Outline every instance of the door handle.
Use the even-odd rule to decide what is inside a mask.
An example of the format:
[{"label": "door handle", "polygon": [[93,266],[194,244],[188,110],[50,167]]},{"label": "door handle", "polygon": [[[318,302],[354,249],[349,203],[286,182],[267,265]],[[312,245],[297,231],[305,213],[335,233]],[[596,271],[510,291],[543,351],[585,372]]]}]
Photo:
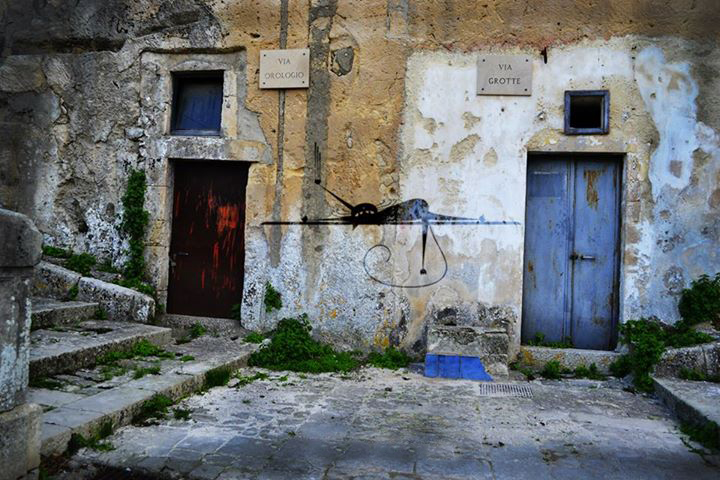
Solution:
[{"label": "door handle", "polygon": [[174,252],[174,255],[181,256],[189,256],[189,253],[185,252]]},{"label": "door handle", "polygon": [[596,260],[596,256],[578,254],[574,252],[570,255],[570,260],[585,260],[594,261]]}]

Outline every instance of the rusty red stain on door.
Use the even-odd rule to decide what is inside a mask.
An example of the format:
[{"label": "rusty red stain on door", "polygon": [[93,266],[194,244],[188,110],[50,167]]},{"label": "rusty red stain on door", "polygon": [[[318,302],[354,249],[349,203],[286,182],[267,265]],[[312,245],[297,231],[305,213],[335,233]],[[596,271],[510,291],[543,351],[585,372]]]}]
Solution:
[{"label": "rusty red stain on door", "polygon": [[246,164],[234,162],[184,161],[175,164],[175,175],[172,235],[170,251],[171,268],[168,295],[168,313],[229,318],[233,305],[241,302],[244,270],[244,242],[245,196],[248,168]]}]

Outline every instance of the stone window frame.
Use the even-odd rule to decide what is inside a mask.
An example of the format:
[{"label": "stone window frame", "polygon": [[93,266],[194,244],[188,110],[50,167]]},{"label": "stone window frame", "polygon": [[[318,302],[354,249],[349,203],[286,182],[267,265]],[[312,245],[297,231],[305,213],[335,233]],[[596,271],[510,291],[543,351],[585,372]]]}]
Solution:
[{"label": "stone window frame", "polygon": [[[146,208],[150,213],[150,222],[146,238],[145,253],[147,272],[156,290],[159,302],[166,304],[169,281],[170,250],[174,177],[174,163],[189,160],[249,162],[259,164],[272,164],[272,151],[261,130],[257,114],[244,107],[247,94],[247,53],[244,48],[234,51],[169,52],[157,51],[143,51],[140,57],[140,121],[144,134],[139,150],[140,162],[144,164],[147,176]],[[220,134],[215,136],[178,135],[172,132],[173,73],[187,72],[223,71],[223,97]],[[248,235],[247,223],[244,236]],[[248,212],[251,205],[245,205]]]}]

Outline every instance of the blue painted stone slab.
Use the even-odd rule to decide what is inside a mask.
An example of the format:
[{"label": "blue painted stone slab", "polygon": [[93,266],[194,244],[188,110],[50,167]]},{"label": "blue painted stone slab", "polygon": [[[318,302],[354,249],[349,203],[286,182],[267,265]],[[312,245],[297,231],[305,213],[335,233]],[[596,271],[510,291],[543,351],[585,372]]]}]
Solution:
[{"label": "blue painted stone slab", "polygon": [[455,355],[447,355],[427,354],[425,360],[425,377],[458,378],[485,381],[492,381],[492,378],[486,371],[479,357],[474,357]]}]

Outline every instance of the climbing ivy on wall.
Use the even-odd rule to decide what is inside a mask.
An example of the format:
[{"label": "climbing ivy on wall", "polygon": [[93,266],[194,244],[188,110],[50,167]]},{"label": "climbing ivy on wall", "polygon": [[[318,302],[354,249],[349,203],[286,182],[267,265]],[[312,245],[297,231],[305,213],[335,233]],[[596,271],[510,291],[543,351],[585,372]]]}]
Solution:
[{"label": "climbing ivy on wall", "polygon": [[122,199],[124,209],[121,227],[121,231],[128,236],[129,247],[128,258],[124,268],[124,275],[127,281],[141,281],[145,273],[144,244],[145,231],[149,221],[149,212],[144,209],[144,200],[147,187],[145,173],[140,170],[132,170],[129,177],[127,187]]}]

